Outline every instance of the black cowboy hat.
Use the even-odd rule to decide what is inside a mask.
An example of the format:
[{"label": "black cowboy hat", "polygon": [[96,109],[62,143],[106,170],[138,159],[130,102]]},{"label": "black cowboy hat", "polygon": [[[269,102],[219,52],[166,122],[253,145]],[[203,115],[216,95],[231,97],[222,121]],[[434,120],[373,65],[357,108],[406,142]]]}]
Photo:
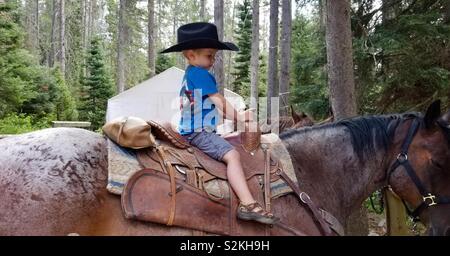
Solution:
[{"label": "black cowboy hat", "polygon": [[161,53],[178,52],[189,49],[210,48],[221,50],[226,50],[239,51],[238,47],[234,44],[229,42],[222,42],[218,40],[217,28],[214,24],[203,22],[196,22],[183,25],[177,29],[177,37],[178,43],[160,52]]}]

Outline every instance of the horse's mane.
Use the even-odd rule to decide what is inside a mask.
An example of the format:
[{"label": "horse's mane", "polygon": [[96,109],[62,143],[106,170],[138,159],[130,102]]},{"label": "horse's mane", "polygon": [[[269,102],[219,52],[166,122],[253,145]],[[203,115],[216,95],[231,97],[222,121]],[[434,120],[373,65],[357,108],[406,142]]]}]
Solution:
[{"label": "horse's mane", "polygon": [[294,129],[285,132],[280,134],[280,138],[284,140],[294,136],[306,133],[316,130],[333,129],[344,126],[349,133],[350,133],[352,146],[360,159],[363,159],[365,155],[369,156],[374,154],[376,149],[379,148],[386,150],[392,141],[394,133],[397,127],[405,120],[416,118],[422,119],[420,113],[405,113],[403,114],[380,115],[372,116],[363,116],[340,120],[339,122],[325,124],[318,126]]}]

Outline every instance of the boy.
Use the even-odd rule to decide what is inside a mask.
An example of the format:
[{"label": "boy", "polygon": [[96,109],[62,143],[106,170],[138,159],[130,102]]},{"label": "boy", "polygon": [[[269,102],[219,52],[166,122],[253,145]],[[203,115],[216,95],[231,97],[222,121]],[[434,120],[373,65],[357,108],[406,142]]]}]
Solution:
[{"label": "boy", "polygon": [[227,166],[227,177],[230,184],[240,201],[237,212],[238,219],[253,220],[261,223],[272,224],[279,220],[271,213],[266,211],[256,202],[247,185],[240,160],[239,153],[224,139],[215,133],[218,116],[218,110],[227,118],[239,122],[252,121],[252,114],[250,110],[238,113],[226,99],[218,92],[215,78],[207,71],[213,66],[217,50],[230,50],[237,51],[238,47],[232,43],[218,41],[216,25],[208,23],[200,22],[183,25],[177,30],[178,43],[160,53],[177,52],[182,52],[188,63],[180,92],[180,99],[181,117],[178,131],[192,144],[214,159],[225,162]]}]

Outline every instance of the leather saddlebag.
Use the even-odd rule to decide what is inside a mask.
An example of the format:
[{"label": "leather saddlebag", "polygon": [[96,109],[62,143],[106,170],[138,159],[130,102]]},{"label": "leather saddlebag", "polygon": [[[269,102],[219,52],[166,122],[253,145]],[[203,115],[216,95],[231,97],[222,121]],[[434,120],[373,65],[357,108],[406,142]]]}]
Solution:
[{"label": "leather saddlebag", "polygon": [[137,117],[128,116],[130,117],[120,117],[113,120],[105,124],[102,128],[103,131],[106,136],[118,144],[124,147],[138,149],[154,146],[156,144],[155,139],[151,131],[152,126],[145,121]]},{"label": "leather saddlebag", "polygon": [[[163,224],[167,224],[171,208],[170,178],[167,174],[150,169],[144,169],[137,172],[131,176],[125,187],[121,197],[122,207],[126,218]],[[224,235],[230,235],[230,231],[225,227],[230,227],[230,217],[235,218],[235,214],[230,215],[229,200],[212,201],[205,192],[186,184],[183,180],[176,179],[176,199],[175,216],[173,225],[188,228]]]}]

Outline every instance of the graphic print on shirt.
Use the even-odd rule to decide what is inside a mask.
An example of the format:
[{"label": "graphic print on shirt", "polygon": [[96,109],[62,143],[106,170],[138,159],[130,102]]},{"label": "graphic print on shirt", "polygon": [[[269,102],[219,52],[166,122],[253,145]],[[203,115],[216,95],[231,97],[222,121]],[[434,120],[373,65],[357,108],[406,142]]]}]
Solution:
[{"label": "graphic print on shirt", "polygon": [[192,113],[193,113],[195,100],[194,101],[193,91],[187,89],[187,81],[188,80],[184,79],[182,85],[182,87],[180,91],[180,109],[181,111],[184,109],[190,108],[191,112]]}]

